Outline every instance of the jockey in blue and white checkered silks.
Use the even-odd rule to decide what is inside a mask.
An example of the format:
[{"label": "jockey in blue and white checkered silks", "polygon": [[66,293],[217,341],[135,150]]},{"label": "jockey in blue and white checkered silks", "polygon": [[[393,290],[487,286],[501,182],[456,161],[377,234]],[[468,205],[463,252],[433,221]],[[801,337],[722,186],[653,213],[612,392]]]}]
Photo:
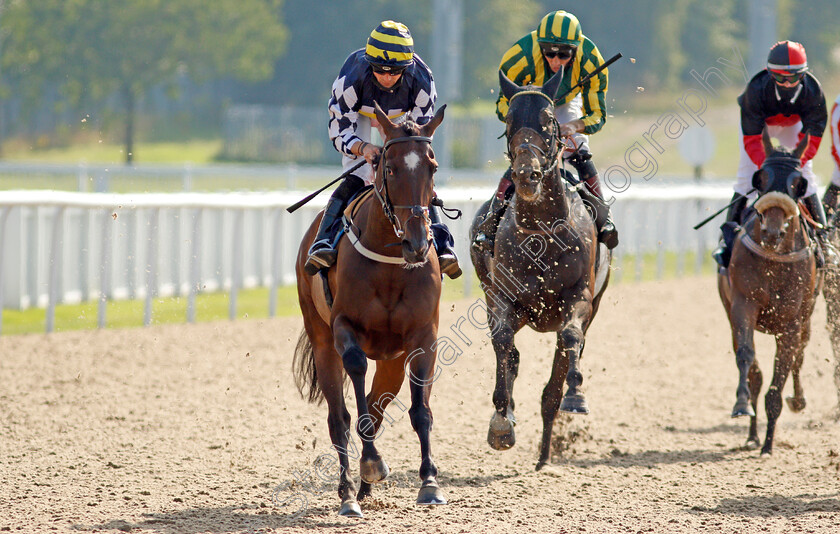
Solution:
[{"label": "jockey in blue and white checkered silks", "polygon": [[[345,178],[333,193],[328,202],[306,265],[307,273],[313,274],[332,265],[337,255],[333,242],[337,231],[336,224],[351,197],[364,186],[373,182],[374,176],[373,164],[381,154],[382,147],[372,143],[371,130],[379,127],[374,112],[374,103],[378,103],[389,119],[398,123],[408,119],[420,125],[425,124],[434,116],[436,95],[435,84],[431,70],[414,50],[412,34],[404,24],[388,20],[379,24],[370,35],[364,48],[355,51],[348,56],[333,84],[329,104],[329,136],[335,147],[342,155],[342,162],[345,172],[364,158],[367,163]],[[430,215],[441,271],[453,277],[461,274],[457,259],[451,248],[453,243],[448,230],[440,221],[436,206],[430,206]]]}]

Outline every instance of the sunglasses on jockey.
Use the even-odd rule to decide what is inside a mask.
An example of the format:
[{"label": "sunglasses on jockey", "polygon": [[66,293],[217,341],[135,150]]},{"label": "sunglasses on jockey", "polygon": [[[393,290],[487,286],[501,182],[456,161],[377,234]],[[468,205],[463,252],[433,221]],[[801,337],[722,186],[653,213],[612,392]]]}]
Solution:
[{"label": "sunglasses on jockey", "polygon": [[542,45],[541,49],[543,56],[547,59],[552,59],[556,57],[563,60],[572,58],[576,53],[577,48],[570,45]]},{"label": "sunglasses on jockey", "polygon": [[371,65],[372,71],[377,74],[386,74],[396,76],[401,75],[405,69],[405,67],[399,67],[376,65]]},{"label": "sunglasses on jockey", "polygon": [[804,72],[792,73],[782,73],[773,71],[769,71],[770,74],[773,80],[778,83],[794,83],[800,81],[804,75]]}]

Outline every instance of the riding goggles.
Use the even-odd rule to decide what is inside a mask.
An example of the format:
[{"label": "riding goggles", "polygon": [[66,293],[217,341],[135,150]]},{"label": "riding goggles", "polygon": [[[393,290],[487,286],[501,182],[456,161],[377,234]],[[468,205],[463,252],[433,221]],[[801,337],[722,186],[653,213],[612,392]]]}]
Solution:
[{"label": "riding goggles", "polygon": [[389,66],[371,65],[372,69],[374,73],[381,74],[385,74],[397,76],[402,74],[405,69],[404,67],[393,67]]},{"label": "riding goggles", "polygon": [[552,59],[556,57],[563,60],[572,58],[576,54],[577,48],[569,45],[545,45],[541,47],[543,56],[547,59]]},{"label": "riding goggles", "polygon": [[787,82],[789,83],[793,83],[797,82],[802,79],[804,73],[800,72],[801,73],[784,74],[777,72],[773,71],[769,71],[771,76],[775,82],[779,83],[783,83]]}]

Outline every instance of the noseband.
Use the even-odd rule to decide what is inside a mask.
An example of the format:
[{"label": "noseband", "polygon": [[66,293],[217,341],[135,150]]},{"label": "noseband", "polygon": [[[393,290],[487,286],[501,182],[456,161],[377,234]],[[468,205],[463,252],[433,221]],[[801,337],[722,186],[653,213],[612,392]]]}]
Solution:
[{"label": "noseband", "polygon": [[386,216],[391,223],[397,237],[401,239],[405,233],[399,220],[394,213],[395,209],[411,209],[411,216],[406,222],[414,218],[423,218],[429,222],[429,207],[418,205],[394,205],[391,201],[389,194],[387,177],[384,170],[387,168],[386,159],[388,148],[394,144],[403,142],[414,141],[424,142],[431,144],[433,138],[422,136],[406,136],[392,139],[386,142],[383,148],[381,159],[377,169],[382,176],[382,186],[380,190],[374,183],[374,192],[381,205]]}]

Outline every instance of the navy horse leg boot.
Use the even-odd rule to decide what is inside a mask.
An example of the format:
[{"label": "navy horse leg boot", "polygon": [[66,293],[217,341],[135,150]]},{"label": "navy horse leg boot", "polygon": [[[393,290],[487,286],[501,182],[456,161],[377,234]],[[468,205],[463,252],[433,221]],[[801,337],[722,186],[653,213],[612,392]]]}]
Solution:
[{"label": "navy horse leg boot", "polygon": [[315,274],[322,269],[328,268],[336,262],[337,252],[333,247],[333,242],[335,238],[335,222],[342,214],[350,198],[365,185],[361,178],[351,174],[336,188],[328,201],[314,241],[309,250],[309,255],[304,267],[305,272],[311,276]]}]

